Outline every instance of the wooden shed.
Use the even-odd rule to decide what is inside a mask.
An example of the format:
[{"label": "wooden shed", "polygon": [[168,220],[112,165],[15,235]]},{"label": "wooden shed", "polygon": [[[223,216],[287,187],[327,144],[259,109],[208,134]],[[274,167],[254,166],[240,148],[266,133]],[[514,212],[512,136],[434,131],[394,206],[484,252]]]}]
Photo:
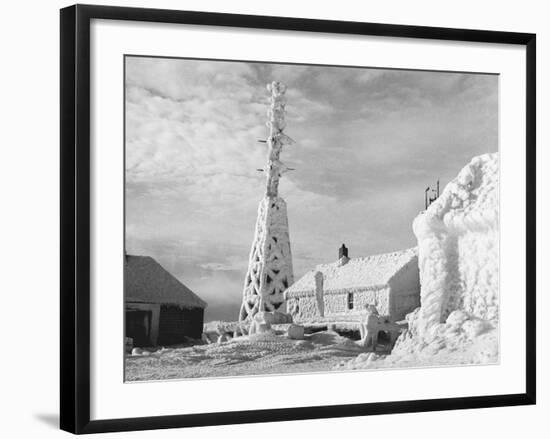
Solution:
[{"label": "wooden shed", "polygon": [[126,255],[125,263],[125,336],[133,339],[134,346],[142,346],[173,345],[183,343],[189,338],[200,339],[203,331],[204,310],[207,304],[151,257]]}]

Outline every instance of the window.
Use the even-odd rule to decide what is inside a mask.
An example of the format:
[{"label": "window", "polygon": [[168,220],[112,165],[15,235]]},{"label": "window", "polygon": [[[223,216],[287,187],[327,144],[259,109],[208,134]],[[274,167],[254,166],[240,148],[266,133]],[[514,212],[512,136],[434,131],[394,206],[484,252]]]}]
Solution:
[{"label": "window", "polygon": [[354,297],[353,293],[348,293],[347,298],[347,304],[348,310],[352,310],[354,307]]}]

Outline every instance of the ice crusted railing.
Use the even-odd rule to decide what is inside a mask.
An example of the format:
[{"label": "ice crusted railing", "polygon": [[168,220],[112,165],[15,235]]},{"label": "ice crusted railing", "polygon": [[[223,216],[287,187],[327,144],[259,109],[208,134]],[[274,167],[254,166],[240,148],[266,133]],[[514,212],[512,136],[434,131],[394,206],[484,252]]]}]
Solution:
[{"label": "ice crusted railing", "polygon": [[495,322],[498,318],[498,155],[494,153],[479,156],[472,159],[470,163],[461,170],[457,177],[446,186],[441,196],[413,221],[413,230],[418,240],[421,289],[421,307],[416,322],[421,333],[445,321],[452,311],[461,310],[474,317]]}]

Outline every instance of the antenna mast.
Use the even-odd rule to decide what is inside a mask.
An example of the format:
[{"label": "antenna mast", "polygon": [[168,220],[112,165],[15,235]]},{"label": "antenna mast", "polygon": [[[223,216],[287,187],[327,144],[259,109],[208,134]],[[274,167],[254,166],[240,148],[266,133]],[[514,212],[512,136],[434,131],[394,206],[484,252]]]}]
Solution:
[{"label": "antenna mast", "polygon": [[286,205],[284,199],[279,196],[278,191],[279,180],[282,174],[293,169],[289,168],[280,161],[280,156],[283,146],[295,142],[283,133],[285,125],[286,86],[279,82],[272,82],[266,86],[271,95],[269,108],[267,112],[268,118],[266,124],[269,128],[269,133],[266,141],[259,141],[268,145],[266,168],[258,170],[266,173],[266,192],[259,205],[254,238],[249,258],[249,264],[243,290],[243,300],[239,315],[239,321],[249,320],[259,312],[271,312],[280,309],[285,302],[284,292],[293,282],[293,272]]}]

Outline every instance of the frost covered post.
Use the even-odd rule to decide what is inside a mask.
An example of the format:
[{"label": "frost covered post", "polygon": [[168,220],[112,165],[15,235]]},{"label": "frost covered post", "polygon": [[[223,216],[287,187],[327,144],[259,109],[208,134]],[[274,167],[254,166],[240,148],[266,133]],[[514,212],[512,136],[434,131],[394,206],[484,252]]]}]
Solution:
[{"label": "frost covered post", "polygon": [[285,126],[285,108],[286,100],[285,96],[286,86],[279,82],[273,82],[266,87],[271,94],[267,125],[269,129],[269,133],[266,143],[268,147],[268,155],[266,167],[262,169],[266,174],[266,193],[259,205],[254,237],[249,258],[248,270],[245,278],[242,303],[239,316],[239,321],[252,319],[258,312],[278,310],[285,301],[283,293],[293,282],[293,273],[286,205],[285,201],[278,195],[278,186],[281,175],[290,169],[280,161],[280,154],[284,145],[294,143],[291,139],[283,133]]}]

